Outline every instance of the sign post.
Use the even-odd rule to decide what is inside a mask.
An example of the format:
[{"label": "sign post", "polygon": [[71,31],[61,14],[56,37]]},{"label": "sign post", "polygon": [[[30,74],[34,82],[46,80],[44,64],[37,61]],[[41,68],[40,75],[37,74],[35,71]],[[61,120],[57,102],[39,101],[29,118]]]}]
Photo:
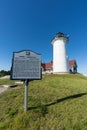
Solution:
[{"label": "sign post", "polygon": [[25,80],[25,94],[24,103],[24,107],[25,113],[28,109],[28,80]]},{"label": "sign post", "polygon": [[41,55],[32,51],[28,50],[22,50],[24,51],[14,52],[13,55],[12,64],[11,73],[12,71],[11,75],[11,79],[17,80],[21,80],[25,81],[25,94],[24,98],[25,96],[24,101],[24,111],[26,112],[28,109],[28,85],[29,81],[34,80],[40,80],[42,76],[40,75],[42,75],[41,72]]}]

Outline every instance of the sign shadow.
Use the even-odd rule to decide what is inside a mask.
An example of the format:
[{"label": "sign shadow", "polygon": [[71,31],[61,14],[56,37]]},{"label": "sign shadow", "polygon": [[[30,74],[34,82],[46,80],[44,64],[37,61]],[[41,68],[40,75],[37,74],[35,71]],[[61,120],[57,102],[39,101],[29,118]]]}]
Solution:
[{"label": "sign shadow", "polygon": [[87,95],[87,93],[79,93],[81,94],[76,94],[72,95],[59,99],[58,99],[53,102],[47,104],[41,105],[39,105],[35,107],[29,107],[28,110],[32,110],[37,109],[43,106],[46,107],[47,107],[60,103],[70,99],[74,99],[79,98],[85,95]]}]

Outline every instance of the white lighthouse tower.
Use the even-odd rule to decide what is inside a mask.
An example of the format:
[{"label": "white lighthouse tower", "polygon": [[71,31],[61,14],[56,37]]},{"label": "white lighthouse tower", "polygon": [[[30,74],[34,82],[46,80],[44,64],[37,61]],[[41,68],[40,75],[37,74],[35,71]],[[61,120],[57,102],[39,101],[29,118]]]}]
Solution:
[{"label": "white lighthouse tower", "polygon": [[67,44],[65,44],[69,41],[69,37],[64,35],[63,33],[59,32],[59,34],[58,32],[52,41],[53,47],[53,73],[68,73],[69,72],[69,68],[68,57],[66,47]]}]

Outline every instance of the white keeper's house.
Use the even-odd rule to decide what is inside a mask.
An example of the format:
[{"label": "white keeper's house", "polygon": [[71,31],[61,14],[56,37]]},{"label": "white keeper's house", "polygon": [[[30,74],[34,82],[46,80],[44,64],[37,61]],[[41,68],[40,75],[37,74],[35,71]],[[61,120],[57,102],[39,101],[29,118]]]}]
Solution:
[{"label": "white keeper's house", "polygon": [[[41,63],[42,71],[44,73],[53,73],[53,61],[51,61],[47,63]],[[77,65],[76,60],[69,60],[69,73],[75,73],[73,74],[77,73]]]}]

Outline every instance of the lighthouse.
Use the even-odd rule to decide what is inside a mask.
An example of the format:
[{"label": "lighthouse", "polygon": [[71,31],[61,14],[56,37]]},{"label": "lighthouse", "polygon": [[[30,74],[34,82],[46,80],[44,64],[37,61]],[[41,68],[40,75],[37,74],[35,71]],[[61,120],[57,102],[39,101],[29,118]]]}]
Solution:
[{"label": "lighthouse", "polygon": [[58,32],[52,41],[53,49],[53,73],[69,73],[69,65],[67,51],[67,44],[69,40],[69,37],[60,32],[59,33]]}]

